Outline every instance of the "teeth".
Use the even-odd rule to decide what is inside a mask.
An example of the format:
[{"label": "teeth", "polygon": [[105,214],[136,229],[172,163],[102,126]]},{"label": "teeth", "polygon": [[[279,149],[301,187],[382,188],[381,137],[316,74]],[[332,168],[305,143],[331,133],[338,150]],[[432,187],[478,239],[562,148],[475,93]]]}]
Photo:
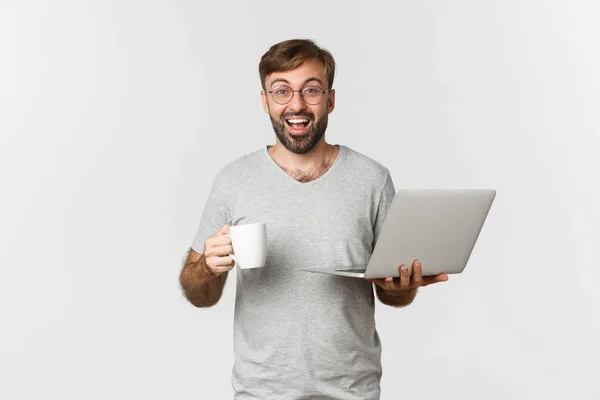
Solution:
[{"label": "teeth", "polygon": [[291,123],[307,123],[310,121],[307,119],[289,119],[288,122]]}]

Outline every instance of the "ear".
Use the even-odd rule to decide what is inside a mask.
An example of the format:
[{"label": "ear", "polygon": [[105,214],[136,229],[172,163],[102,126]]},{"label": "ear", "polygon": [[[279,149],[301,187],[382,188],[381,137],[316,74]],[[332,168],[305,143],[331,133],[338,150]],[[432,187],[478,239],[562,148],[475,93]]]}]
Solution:
[{"label": "ear", "polygon": [[331,89],[328,96],[328,114],[329,114],[334,110],[335,104],[335,93],[336,93],[334,89]]},{"label": "ear", "polygon": [[265,91],[263,89],[261,92],[261,96],[263,108],[265,112],[265,113],[269,114],[269,107]]}]

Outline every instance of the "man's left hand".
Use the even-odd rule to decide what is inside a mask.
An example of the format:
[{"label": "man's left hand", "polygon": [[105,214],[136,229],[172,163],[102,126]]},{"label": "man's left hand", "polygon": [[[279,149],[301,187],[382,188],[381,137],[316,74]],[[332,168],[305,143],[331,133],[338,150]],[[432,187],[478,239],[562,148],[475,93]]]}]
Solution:
[{"label": "man's left hand", "polygon": [[420,261],[416,260],[412,264],[413,270],[412,278],[410,275],[408,267],[404,265],[399,265],[400,278],[394,278],[390,277],[377,279],[367,279],[386,291],[400,295],[417,288],[421,286],[425,286],[440,282],[448,281],[448,276],[444,273],[432,276],[422,276],[422,267]]}]

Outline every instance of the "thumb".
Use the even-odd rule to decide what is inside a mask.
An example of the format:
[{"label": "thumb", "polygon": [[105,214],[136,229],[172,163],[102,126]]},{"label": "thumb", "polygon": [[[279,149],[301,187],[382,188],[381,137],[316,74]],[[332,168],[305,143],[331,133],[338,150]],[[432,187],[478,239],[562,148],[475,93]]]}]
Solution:
[{"label": "thumb", "polygon": [[217,235],[222,236],[230,233],[230,225],[228,224],[224,224],[219,230],[217,234]]}]

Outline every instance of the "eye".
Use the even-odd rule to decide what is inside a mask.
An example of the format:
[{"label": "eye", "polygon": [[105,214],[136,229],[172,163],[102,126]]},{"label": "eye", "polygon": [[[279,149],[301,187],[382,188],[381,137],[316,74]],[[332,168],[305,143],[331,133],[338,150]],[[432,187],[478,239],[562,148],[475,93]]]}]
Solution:
[{"label": "eye", "polygon": [[280,86],[276,86],[272,89],[272,93],[277,96],[284,96],[289,95],[289,94],[291,90],[292,89],[287,86],[284,85]]},{"label": "eye", "polygon": [[304,89],[304,93],[309,94],[314,94],[319,93],[321,92],[320,88],[314,87],[307,87]]}]

